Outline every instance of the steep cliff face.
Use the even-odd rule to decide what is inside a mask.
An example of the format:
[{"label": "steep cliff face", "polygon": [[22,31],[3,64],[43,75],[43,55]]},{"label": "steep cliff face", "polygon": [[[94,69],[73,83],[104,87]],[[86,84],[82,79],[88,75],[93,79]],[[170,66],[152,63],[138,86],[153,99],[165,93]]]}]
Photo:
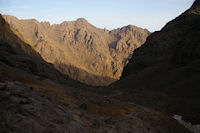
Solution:
[{"label": "steep cliff face", "polygon": [[[192,120],[196,122],[200,120],[200,116],[197,114],[200,110],[199,105],[200,90],[199,89],[200,85],[199,81],[200,77],[200,13],[200,4],[199,0],[196,0],[191,8],[170,22],[160,31],[151,34],[147,39],[144,45],[134,51],[132,58],[126,68],[124,69],[121,80],[114,85],[118,86],[122,88],[129,88],[128,91],[138,91],[138,93],[127,94],[122,97],[134,100],[146,105],[147,106],[152,106],[160,110],[164,110],[171,113],[180,113],[192,121]],[[149,96],[146,100],[138,97],[140,95],[144,95],[144,93]],[[183,101],[184,105],[180,103]]]},{"label": "steep cliff face", "polygon": [[87,22],[84,18],[80,18],[75,21],[68,21],[58,24],[51,25],[47,22],[40,23],[36,20],[32,19],[28,20],[20,20],[12,16],[4,16],[7,22],[15,29],[20,32],[25,39],[35,50],[39,52],[42,57],[48,62],[54,64],[57,69],[71,77],[76,80],[92,85],[107,85],[116,80],[120,78],[123,68],[127,63],[132,54],[134,49],[140,47],[140,45],[144,43],[149,33],[148,31],[131,25],[124,27],[120,29],[109,31],[105,29],[100,29],[95,27]]}]

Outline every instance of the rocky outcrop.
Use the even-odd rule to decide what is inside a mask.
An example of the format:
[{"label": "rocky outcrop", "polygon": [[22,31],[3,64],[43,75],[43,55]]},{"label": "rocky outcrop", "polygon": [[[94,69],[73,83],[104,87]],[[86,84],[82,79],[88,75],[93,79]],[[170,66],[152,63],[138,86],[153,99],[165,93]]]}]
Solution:
[{"label": "rocky outcrop", "polygon": [[4,133],[8,132],[27,133],[33,133],[38,132],[47,133],[51,132],[58,133],[78,133],[82,132],[84,133],[88,133],[88,131],[84,128],[77,122],[74,120],[73,115],[70,111],[62,108],[41,97],[28,87],[23,85],[23,83],[17,82],[13,82],[5,83],[1,82],[0,85],[0,103],[1,107],[0,112],[1,113],[0,118],[0,124],[1,132]]},{"label": "rocky outcrop", "polygon": [[80,18],[75,21],[66,21],[60,24],[51,25],[47,22],[41,22],[41,23],[34,19],[26,20],[20,20],[12,16],[3,16],[6,20],[11,26],[13,28],[21,33],[25,41],[29,44],[48,62],[52,63],[57,69],[66,74],[72,78],[91,85],[107,85],[116,80],[120,78],[122,71],[124,67],[127,63],[129,58],[132,56],[133,50],[141,46],[145,42],[146,38],[149,34],[147,30],[136,27],[131,25],[123,27],[120,29],[109,31],[105,29],[100,29],[95,27],[87,22],[84,18]]}]

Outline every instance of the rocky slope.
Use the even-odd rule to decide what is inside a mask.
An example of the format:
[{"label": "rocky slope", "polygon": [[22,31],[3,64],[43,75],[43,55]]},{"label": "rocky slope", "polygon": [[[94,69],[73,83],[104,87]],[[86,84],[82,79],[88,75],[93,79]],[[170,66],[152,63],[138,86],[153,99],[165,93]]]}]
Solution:
[{"label": "rocky slope", "polygon": [[[7,71],[16,71],[16,75],[17,74],[17,70],[15,69],[18,69],[37,75],[41,77],[48,77],[52,80],[57,81],[63,81],[67,83],[69,86],[69,84],[74,85],[74,84],[82,86],[84,85],[73,80],[65,75],[56,70],[52,64],[48,63],[45,62],[38,52],[37,52],[28,44],[21,40],[22,36],[19,32],[11,28],[3,18],[1,15],[0,22],[0,31],[1,29],[0,37],[0,41],[1,45],[0,50],[0,55],[1,65],[3,65],[1,68],[1,72],[3,72],[0,76],[1,77],[5,77]],[[5,63],[7,65],[11,67],[8,67],[4,66]],[[12,79],[15,80],[15,78]]]},{"label": "rocky slope", "polygon": [[188,133],[190,132],[180,125],[173,119],[161,113],[130,103],[123,102],[107,97],[86,90],[90,89],[94,90],[97,88],[91,88],[85,85],[76,82],[55,70],[53,66],[45,62],[38,53],[33,50],[31,46],[19,39],[20,34],[9,26],[4,19],[0,15],[0,94],[0,133],[36,133],[34,132],[43,133],[84,133],[88,132],[95,133],[106,133],[104,132],[113,133],[119,132],[142,133],[175,133],[179,132],[184,133]]},{"label": "rocky slope", "polygon": [[[58,71],[54,69],[53,65],[47,63],[40,57],[39,53],[35,52],[30,45],[27,44],[20,39],[19,40],[20,33],[12,29],[2,17],[0,14],[0,103],[1,107],[0,112],[1,112],[0,119],[0,133],[16,132],[20,133],[24,132],[28,133],[35,132],[53,132],[51,131],[60,132],[72,132],[77,133],[81,131],[87,132],[85,128],[82,127],[80,123],[74,121],[73,114],[69,112],[64,111],[58,106],[41,97],[32,90],[33,88],[28,87],[24,85],[25,82],[34,83],[32,74],[39,76],[37,80],[43,80],[47,77],[55,81],[63,81],[70,85],[71,84],[79,84],[76,82],[62,74]],[[60,124],[58,121],[65,123],[66,124]],[[54,77],[50,76],[54,73]]]},{"label": "rocky slope", "polygon": [[148,37],[146,43],[139,48],[135,50],[132,58],[127,66],[124,70],[121,80],[112,86],[118,86],[124,93],[121,99],[137,102],[138,103],[159,110],[170,113],[178,114],[182,115],[184,119],[189,122],[200,123],[200,82],[199,84],[200,76],[200,1],[196,0],[192,7],[181,15],[170,22],[160,31],[153,33]]},{"label": "rocky slope", "polygon": [[149,33],[147,30],[136,27],[131,25],[123,27],[120,29],[109,31],[105,29],[100,29],[95,27],[87,22],[84,18],[80,18],[75,21],[66,21],[60,24],[51,25],[47,22],[41,22],[41,23],[34,19],[24,20],[20,20],[15,17],[5,15],[4,17],[9,24],[16,30],[21,33],[25,41],[29,44],[48,62],[52,63],[57,69],[66,74],[72,78],[91,85],[107,85],[116,80],[120,78],[122,71],[124,67],[127,63],[132,54],[134,49],[140,47],[140,45],[144,43]]}]

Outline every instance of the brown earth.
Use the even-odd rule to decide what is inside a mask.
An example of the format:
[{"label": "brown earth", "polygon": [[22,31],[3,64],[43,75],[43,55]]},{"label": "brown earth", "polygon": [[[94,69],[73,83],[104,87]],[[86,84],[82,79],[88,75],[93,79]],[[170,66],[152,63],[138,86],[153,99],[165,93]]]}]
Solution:
[{"label": "brown earth", "polygon": [[54,69],[52,65],[44,61],[37,52],[34,51],[31,46],[19,39],[20,34],[9,26],[4,19],[0,15],[0,108],[0,133],[78,133],[84,133],[88,132],[95,133],[115,133],[117,132],[126,133],[189,133],[190,132],[180,125],[173,119],[162,113],[146,108],[140,106],[133,103],[123,102],[88,91],[89,89],[94,90],[98,88],[93,88],[75,81],[65,75]]},{"label": "brown earth", "polygon": [[11,27],[20,33],[24,37],[19,37],[32,46],[43,58],[46,61],[53,64],[60,71],[66,74],[70,77],[74,79],[90,85],[101,86],[107,85],[119,79],[124,67],[127,63],[129,58],[132,56],[133,50],[141,46],[145,42],[146,38],[150,33],[145,29],[140,28],[131,25],[110,31],[105,29],[100,29],[95,27],[89,23],[84,18],[80,18],[75,21],[66,21],[60,24],[51,25],[47,22],[41,22],[41,23],[34,19],[25,19],[20,20],[13,16],[4,15],[4,17]]}]

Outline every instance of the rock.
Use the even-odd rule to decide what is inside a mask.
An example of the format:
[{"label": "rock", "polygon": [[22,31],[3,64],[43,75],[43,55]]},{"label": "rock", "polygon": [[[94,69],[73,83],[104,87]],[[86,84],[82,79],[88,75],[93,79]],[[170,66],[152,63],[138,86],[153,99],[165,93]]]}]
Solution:
[{"label": "rock", "polygon": [[46,23],[41,23],[35,20],[20,20],[13,16],[5,15],[4,17],[11,27],[19,32],[38,53],[48,62],[52,63],[57,69],[70,77],[74,79],[90,85],[101,86],[108,85],[113,82],[119,79],[121,75],[123,69],[126,65],[128,60],[131,56],[133,52],[133,50],[141,46],[145,42],[146,38],[150,33],[147,30],[131,25],[123,27],[122,28],[110,31],[102,29],[97,28],[92,25],[86,20],[84,18],[80,18],[75,21],[66,21],[60,24],[50,25]]},{"label": "rock", "polygon": [[[199,118],[200,107],[198,103],[200,102],[200,95],[199,91],[200,85],[199,79],[200,79],[200,15],[200,7],[199,0],[196,0],[192,7],[176,18],[168,23],[163,27],[161,31],[154,32],[148,37],[146,42],[139,48],[135,50],[133,55],[128,65],[125,67],[120,81],[112,85],[127,91],[121,99],[130,100],[141,104],[144,106],[151,107],[157,110],[163,111],[172,114],[179,112],[183,116],[185,120],[190,121],[194,123],[200,123],[200,116]],[[130,94],[127,92],[134,89],[137,93]],[[139,88],[144,88],[142,92]],[[154,99],[154,103],[150,101]]]},{"label": "rock", "polygon": [[[5,96],[7,97],[7,99],[1,100],[0,103],[1,106],[0,111],[0,122],[1,131],[8,132],[14,132],[12,131],[21,132],[33,133],[36,132],[44,132],[67,133],[79,133],[80,131],[86,133],[86,129],[80,125],[80,123],[74,121],[73,118],[73,114],[66,110],[64,111],[57,106],[45,99],[39,96],[34,92],[30,89],[18,83],[13,83],[15,84],[8,85],[5,90],[1,90],[0,93],[0,99]],[[6,92],[8,92],[11,94],[7,95],[6,96]],[[18,97],[22,95],[23,93],[23,97]],[[27,97],[26,99],[22,98]]]}]

